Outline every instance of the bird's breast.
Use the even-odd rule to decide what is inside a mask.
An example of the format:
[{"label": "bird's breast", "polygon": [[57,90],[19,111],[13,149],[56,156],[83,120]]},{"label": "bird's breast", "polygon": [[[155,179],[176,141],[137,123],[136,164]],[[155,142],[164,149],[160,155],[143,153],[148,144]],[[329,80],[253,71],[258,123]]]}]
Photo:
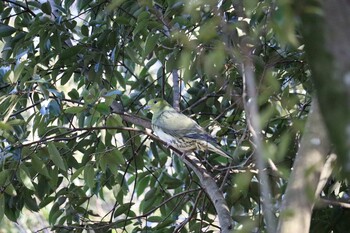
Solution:
[{"label": "bird's breast", "polygon": [[173,141],[175,141],[175,138],[169,134],[165,133],[160,127],[153,125],[152,127],[156,135],[161,139],[166,142],[170,144],[172,144]]}]

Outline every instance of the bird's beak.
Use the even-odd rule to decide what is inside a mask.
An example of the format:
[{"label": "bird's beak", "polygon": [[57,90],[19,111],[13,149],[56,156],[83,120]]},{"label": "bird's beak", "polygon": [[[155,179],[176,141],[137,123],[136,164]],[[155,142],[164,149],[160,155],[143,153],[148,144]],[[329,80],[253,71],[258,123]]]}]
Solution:
[{"label": "bird's beak", "polygon": [[142,108],[145,110],[149,110],[151,108],[149,107],[151,106],[147,105]]}]

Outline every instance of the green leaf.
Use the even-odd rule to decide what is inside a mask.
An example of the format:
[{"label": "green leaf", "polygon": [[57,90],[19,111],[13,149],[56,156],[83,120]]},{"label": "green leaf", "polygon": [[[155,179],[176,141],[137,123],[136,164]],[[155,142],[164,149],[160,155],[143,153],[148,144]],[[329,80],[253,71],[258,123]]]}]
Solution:
[{"label": "green leaf", "polygon": [[79,98],[79,94],[77,90],[76,89],[72,89],[69,93],[68,91],[68,95],[71,99],[75,100],[78,100]]},{"label": "green leaf", "polygon": [[[106,122],[106,126],[109,127],[114,127],[123,126],[122,117],[121,119],[120,115],[114,114],[109,116],[108,117]],[[113,129],[109,129],[106,131],[112,135],[113,135],[118,131]]]},{"label": "green leaf", "polygon": [[145,197],[143,201],[142,202],[141,206],[141,210],[143,213],[147,213],[149,211],[154,208],[154,206],[158,205],[160,203],[160,199],[158,197],[159,193],[158,189],[154,188],[150,187],[152,188],[145,194]]},{"label": "green leaf", "polygon": [[53,196],[49,196],[45,197],[39,204],[39,207],[40,209],[53,202],[56,198]]},{"label": "green leaf", "polygon": [[118,83],[121,87],[125,89],[126,87],[126,83],[125,79],[122,74],[118,71],[117,71],[114,73],[117,79]]},{"label": "green leaf", "polygon": [[94,181],[95,176],[95,172],[92,164],[90,163],[89,163],[85,166],[84,173],[84,179],[87,186],[91,189],[93,189],[95,184],[95,179]]},{"label": "green leaf", "polygon": [[121,151],[117,149],[115,149],[109,152],[109,156],[108,156],[110,164],[114,166],[121,165],[121,164],[125,164],[125,159]]},{"label": "green leaf", "polygon": [[28,209],[36,212],[39,211],[39,207],[35,198],[30,196],[31,195],[26,195],[24,198],[24,200],[25,204]]},{"label": "green leaf", "polygon": [[66,167],[64,162],[59,152],[53,142],[49,142],[48,145],[48,150],[50,159],[52,160],[55,165],[64,171],[66,171]]},{"label": "green leaf", "polygon": [[71,182],[74,180],[81,174],[85,167],[80,167],[80,168],[76,170],[73,174],[70,179]]},{"label": "green leaf", "polygon": [[139,196],[144,193],[144,190],[147,189],[145,188],[149,186],[149,182],[150,178],[149,176],[146,176],[144,177],[137,182],[136,191],[137,196]]},{"label": "green leaf", "polygon": [[36,154],[32,154],[31,156],[32,166],[36,172],[37,172],[47,177],[48,178],[50,178],[50,176],[46,167],[47,166]]},{"label": "green leaf", "polygon": [[0,192],[0,223],[1,223],[4,216],[5,208],[5,198],[4,193]]},{"label": "green leaf", "polygon": [[116,217],[122,214],[125,214],[129,209],[130,211],[131,206],[135,204],[136,203],[132,203],[133,202],[129,203],[126,203],[119,206],[114,213],[114,217]]},{"label": "green leaf", "polygon": [[180,180],[170,176],[168,173],[163,173],[164,176],[161,178],[164,179],[164,184],[166,184],[167,185],[169,189],[174,189],[179,187],[179,186],[183,185],[183,181]]},{"label": "green leaf", "polygon": [[130,48],[130,46],[126,47],[125,46],[125,51],[128,56],[132,62],[136,63],[137,64],[142,65],[137,52],[135,49]]},{"label": "green leaf", "polygon": [[97,111],[102,114],[104,115],[108,115],[110,112],[110,106],[109,106],[105,103],[99,103],[96,105],[95,106],[96,111]]},{"label": "green leaf", "polygon": [[33,185],[28,168],[26,167],[24,163],[22,163],[19,168],[18,170],[19,174],[19,177],[21,181],[24,185],[27,188],[31,190],[35,191],[34,185]]},{"label": "green leaf", "polygon": [[12,184],[8,184],[5,189],[5,192],[11,196],[14,197],[18,195],[13,185]]},{"label": "green leaf", "polygon": [[61,83],[62,87],[64,85],[71,79],[74,72],[75,70],[76,72],[77,66],[75,65],[73,65],[64,72],[61,78]]},{"label": "green leaf", "polygon": [[64,50],[63,51],[60,55],[60,59],[65,60],[69,58],[73,58],[75,59],[77,54],[81,52],[84,49],[79,45],[75,45],[77,46],[73,46]]},{"label": "green leaf", "polygon": [[11,36],[13,33],[17,31],[16,29],[10,26],[4,24],[0,24],[0,38]]},{"label": "green leaf", "polygon": [[56,202],[52,207],[50,210],[49,217],[49,223],[51,224],[55,224],[58,218],[63,214],[63,209],[62,211],[59,207],[59,204]]},{"label": "green leaf", "polygon": [[12,131],[13,129],[13,127],[9,124],[4,123],[6,122],[0,121],[0,129],[3,130],[7,130]]},{"label": "green leaf", "polygon": [[26,121],[25,121],[21,119],[11,119],[13,120],[9,120],[7,123],[11,125],[11,126],[16,125],[22,125],[26,124]]},{"label": "green leaf", "polygon": [[85,37],[89,36],[89,29],[86,25],[82,25],[81,27],[81,31],[82,35],[87,36]]},{"label": "green leaf", "polygon": [[77,106],[72,106],[74,107],[70,107],[64,110],[65,113],[71,114],[75,114],[83,112],[86,108],[85,107]]},{"label": "green leaf", "polygon": [[145,59],[147,55],[151,53],[154,49],[157,43],[160,36],[159,34],[154,34],[150,33],[147,38],[145,44],[145,48],[143,54],[143,59]]},{"label": "green leaf", "polygon": [[45,14],[50,15],[51,15],[52,9],[49,1],[47,1],[41,4],[41,9]]},{"label": "green leaf", "polygon": [[[15,83],[19,80],[20,76],[22,73],[24,69],[27,64],[27,61],[24,61],[22,62],[16,66],[13,74],[13,78],[10,80],[14,83]],[[45,81],[47,82],[46,79]]]},{"label": "green leaf", "polygon": [[52,170],[49,171],[50,181],[49,179],[49,184],[52,189],[56,189],[57,187],[58,182],[60,178],[59,177],[58,172],[59,174],[59,168],[57,167],[53,167]]},{"label": "green leaf", "polygon": [[147,29],[148,23],[149,25],[149,20],[147,19],[148,20],[144,20],[137,22],[137,24],[133,32],[134,36],[135,36],[141,31]]},{"label": "green leaf", "polygon": [[121,164],[125,164],[125,161],[122,153],[117,149],[112,149],[114,150],[109,151],[103,155],[101,157],[99,161],[99,162],[101,169],[105,171],[108,167],[111,171],[115,176],[118,175],[120,166]]},{"label": "green leaf", "polygon": [[0,188],[5,185],[7,185],[8,178],[10,177],[10,170],[4,170],[0,172]]}]

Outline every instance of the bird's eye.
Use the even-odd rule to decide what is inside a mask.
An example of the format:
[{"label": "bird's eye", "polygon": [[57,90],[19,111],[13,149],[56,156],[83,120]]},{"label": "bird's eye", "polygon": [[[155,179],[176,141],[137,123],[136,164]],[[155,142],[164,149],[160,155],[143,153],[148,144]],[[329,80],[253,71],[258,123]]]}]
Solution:
[{"label": "bird's eye", "polygon": [[158,103],[157,102],[157,100],[154,100],[154,104]]}]

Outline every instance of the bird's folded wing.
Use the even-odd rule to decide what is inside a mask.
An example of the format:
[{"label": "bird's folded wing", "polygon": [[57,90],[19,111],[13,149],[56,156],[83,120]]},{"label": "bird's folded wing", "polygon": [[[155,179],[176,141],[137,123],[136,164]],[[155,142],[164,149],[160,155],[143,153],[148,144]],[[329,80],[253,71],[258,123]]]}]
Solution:
[{"label": "bird's folded wing", "polygon": [[217,144],[217,141],[210,135],[206,133],[189,133],[184,136],[185,137],[194,139],[199,140],[213,144]]}]

